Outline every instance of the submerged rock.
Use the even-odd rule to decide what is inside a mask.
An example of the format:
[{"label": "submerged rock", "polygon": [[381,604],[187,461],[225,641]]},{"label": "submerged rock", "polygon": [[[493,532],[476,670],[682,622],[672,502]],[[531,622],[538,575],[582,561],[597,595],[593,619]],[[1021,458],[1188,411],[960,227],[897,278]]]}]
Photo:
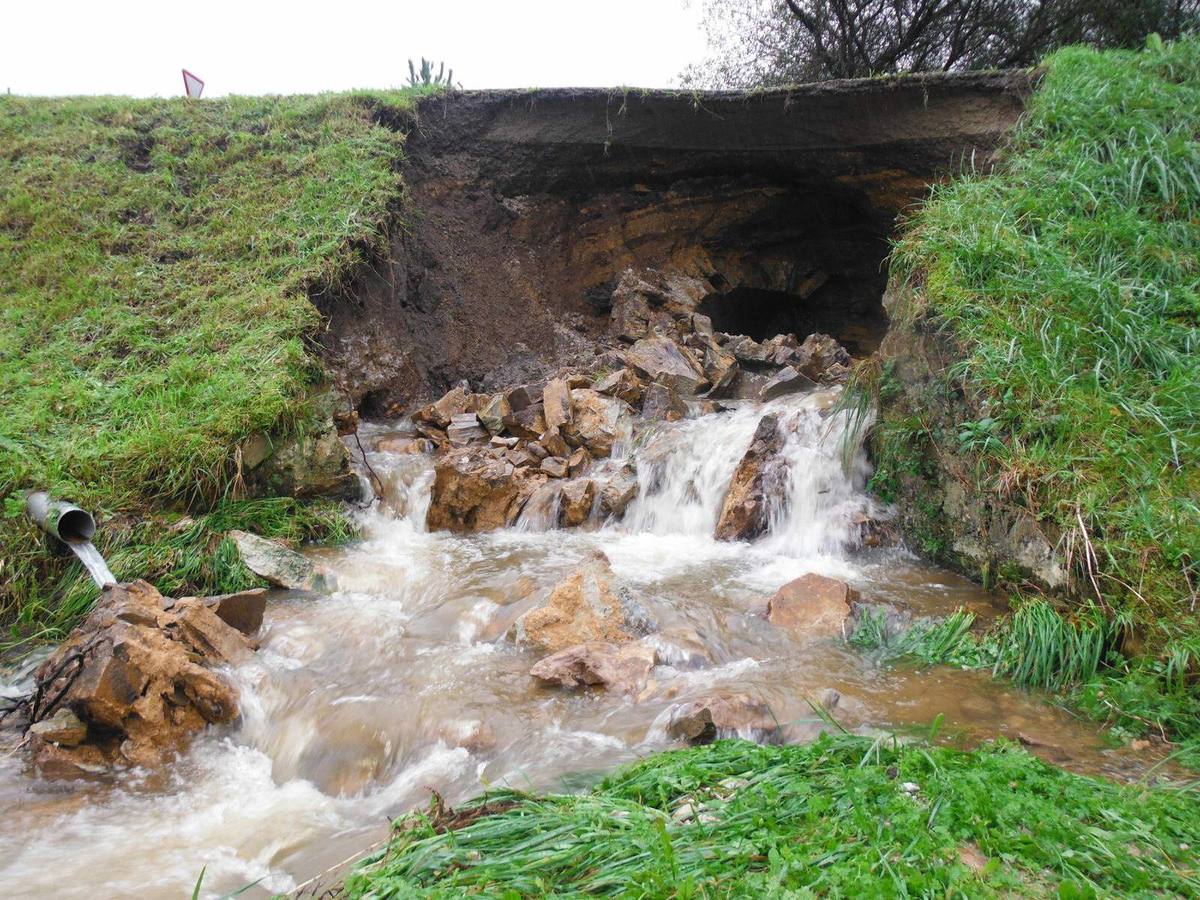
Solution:
[{"label": "submerged rock", "polygon": [[656,625],[647,611],[627,588],[616,584],[608,559],[602,552],[596,551],[572,574],[557,584],[545,604],[522,615],[514,624],[513,635],[517,642],[552,654],[569,647],[591,641],[599,641],[617,644],[630,642],[655,630]]},{"label": "submerged rock", "polygon": [[808,636],[842,636],[845,630],[845,623],[859,597],[858,592],[842,581],[810,573],[785,584],[768,600],[767,617],[773,625],[794,630]]},{"label": "submerged rock", "polygon": [[721,738],[737,737],[762,743],[778,740],[781,728],[767,705],[745,694],[733,693],[715,695],[671,707],[666,715],[666,735],[673,740],[681,740],[693,745],[707,744]]},{"label": "submerged rock", "polygon": [[768,524],[768,506],[770,497],[782,492],[782,482],[785,472],[779,456],[784,441],[777,416],[767,415],[760,420],[750,445],[735,471],[723,502],[715,533],[716,539],[727,541],[752,539],[765,531]]},{"label": "submerged rock", "polygon": [[656,660],[653,648],[639,642],[622,645],[600,641],[590,641],[563,649],[541,660],[531,668],[530,675],[544,683],[570,688],[585,686],[600,686],[616,692],[635,693],[643,687]]},{"label": "submerged rock", "polygon": [[229,723],[238,715],[238,694],[233,684],[209,667],[243,661],[252,651],[252,646],[240,632],[223,621],[202,599],[194,598],[171,602],[146,582],[141,581],[104,591],[89,616],[39,668],[34,676],[42,697],[55,698],[29,730],[33,763],[55,777],[79,777],[116,765],[155,765],[182,749],[186,739],[210,724]]},{"label": "submerged rock", "polygon": [[316,590],[322,585],[323,579],[310,561],[301,555],[275,542],[245,531],[233,530],[227,534],[235,543],[246,567],[272,584],[284,588],[298,590]]}]

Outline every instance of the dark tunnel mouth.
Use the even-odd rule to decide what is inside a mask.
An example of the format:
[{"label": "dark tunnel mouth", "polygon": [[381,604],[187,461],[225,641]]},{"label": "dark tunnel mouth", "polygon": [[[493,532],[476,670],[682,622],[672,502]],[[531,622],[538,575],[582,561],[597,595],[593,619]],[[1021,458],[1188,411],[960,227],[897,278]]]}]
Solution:
[{"label": "dark tunnel mouth", "polygon": [[888,327],[888,318],[882,306],[882,288],[852,289],[857,296],[848,301],[845,297],[847,287],[834,284],[805,298],[785,291],[757,288],[737,287],[712,293],[701,301],[697,311],[709,317],[715,331],[746,336],[761,342],[780,334],[793,334],[800,340],[814,333],[828,334],[843,344],[853,356],[864,357],[876,351]]}]

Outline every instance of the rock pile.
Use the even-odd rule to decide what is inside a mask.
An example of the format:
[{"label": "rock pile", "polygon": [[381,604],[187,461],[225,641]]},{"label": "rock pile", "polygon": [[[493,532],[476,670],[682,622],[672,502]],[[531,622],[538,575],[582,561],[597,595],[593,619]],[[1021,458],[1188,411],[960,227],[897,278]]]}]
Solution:
[{"label": "rock pile", "polygon": [[239,715],[238,694],[233,684],[213,667],[239,663],[257,647],[249,637],[261,624],[266,594],[265,589],[209,598],[166,598],[144,580],[106,589],[87,618],[35,672],[36,690],[23,707],[31,721],[26,734],[32,762],[46,777],[73,778],[99,775],[113,767],[156,764],[181,750],[188,739],[207,725],[229,723]]},{"label": "rock pile", "polygon": [[[613,294],[612,331],[618,342],[581,370],[495,393],[473,393],[464,382],[412,416],[417,432],[439,452],[427,526],[464,533],[513,525],[534,496],[558,511],[556,525],[570,527],[598,517],[619,517],[638,491],[632,471],[597,467],[630,432],[636,420],[677,420],[696,412],[713,412],[728,400],[767,400],[846,378],[851,357],[831,336],[813,333],[800,343],[794,335],[779,335],[761,343],[746,336],[714,333],[710,321],[696,310],[709,288],[685,275],[626,271]],[[731,522],[725,529],[730,539],[752,537],[763,512],[746,506],[740,523]]]}]

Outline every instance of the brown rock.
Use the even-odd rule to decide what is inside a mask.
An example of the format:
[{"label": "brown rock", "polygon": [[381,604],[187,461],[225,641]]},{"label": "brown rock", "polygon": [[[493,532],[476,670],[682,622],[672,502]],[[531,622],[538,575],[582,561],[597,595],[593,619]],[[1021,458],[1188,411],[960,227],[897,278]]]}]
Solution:
[{"label": "brown rock", "polygon": [[257,588],[231,594],[206,597],[203,602],[224,622],[245,635],[253,635],[261,627],[267,598],[267,589]]},{"label": "brown rock", "polygon": [[547,451],[549,455],[561,457],[567,457],[571,454],[571,450],[557,427],[552,426],[539,437],[538,443]]},{"label": "brown rock", "polygon": [[455,719],[440,723],[436,731],[437,737],[450,747],[461,747],[472,753],[486,752],[496,746],[496,737],[492,727],[487,723],[477,719]]},{"label": "brown rock", "polygon": [[727,492],[715,533],[717,540],[749,540],[761,534],[768,525],[768,499],[782,489],[786,470],[778,455],[783,447],[783,438],[776,415],[767,415],[760,420],[750,446],[736,469]]},{"label": "brown rock", "polygon": [[542,460],[540,466],[540,471],[552,478],[564,478],[568,470],[566,461],[559,457],[549,456]]},{"label": "brown rock", "polygon": [[504,419],[512,413],[511,405],[504,394],[496,394],[489,398],[481,407],[477,415],[481,423],[491,435],[499,435],[504,429]]},{"label": "brown rock", "polygon": [[793,362],[797,369],[812,380],[824,383],[831,383],[843,380],[848,376],[851,359],[848,352],[833,338],[825,334],[815,333],[808,336],[798,349]]},{"label": "brown rock", "polygon": [[590,479],[575,479],[563,485],[560,496],[560,507],[559,522],[564,527],[576,527],[585,523],[590,517],[596,495],[596,483]]},{"label": "brown rock", "polygon": [[446,452],[435,462],[435,473],[426,520],[429,530],[449,530],[458,534],[491,530],[513,524],[530,493],[545,479],[529,468],[517,468],[506,459],[495,460],[482,458],[469,447]]},{"label": "brown rock", "polygon": [[670,711],[666,727],[667,736],[675,740],[683,740],[692,745],[707,744],[720,738],[735,737],[762,742],[777,739],[781,728],[767,705],[744,694],[717,694],[677,706]]},{"label": "brown rock", "polygon": [[375,448],[376,452],[406,455],[422,454],[432,452],[434,447],[432,442],[424,438],[413,438],[401,435],[393,435],[382,438],[376,442]]},{"label": "brown rock", "polygon": [[76,716],[71,710],[64,706],[58,708],[53,715],[30,726],[29,734],[42,740],[69,747],[73,747],[83,743],[87,736],[87,725]]},{"label": "brown rock", "polygon": [[505,394],[505,398],[512,412],[518,412],[541,401],[543,390],[542,385],[528,385],[515,388]]},{"label": "brown rock", "polygon": [[661,335],[656,335],[637,341],[624,355],[627,365],[649,380],[658,382],[685,396],[694,395],[709,384],[701,366],[689,350],[682,348],[672,340]]},{"label": "brown rock", "polygon": [[562,379],[553,379],[546,383],[543,393],[544,415],[548,429],[556,429],[562,427],[570,423],[572,419],[571,396],[570,389],[566,380]]},{"label": "brown rock", "polygon": [[456,387],[448,392],[436,402],[419,410],[414,416],[416,420],[430,424],[445,430],[450,424],[453,416],[468,411],[470,400],[470,394],[461,387]]},{"label": "brown rock", "polygon": [[650,671],[655,663],[655,653],[651,648],[641,643],[617,644],[598,641],[591,641],[563,649],[541,660],[531,668],[530,675],[544,683],[570,688],[586,686],[600,686],[615,692],[636,693],[644,686]]},{"label": "brown rock", "polygon": [[475,442],[487,440],[489,435],[482,425],[476,413],[471,411],[452,415],[450,424],[447,429],[447,439],[452,445],[460,446]]},{"label": "brown rock", "polygon": [[599,380],[594,387],[597,392],[610,396],[616,397],[634,406],[638,406],[642,401],[644,386],[636,374],[630,368],[621,368]]},{"label": "brown rock", "polygon": [[525,406],[519,409],[514,408],[512,412],[503,418],[503,424],[510,433],[520,438],[535,440],[546,431],[546,423],[541,402],[537,402]]},{"label": "brown rock", "polygon": [[615,585],[610,565],[603,553],[597,551],[591,555],[577,571],[557,584],[545,604],[522,615],[514,625],[514,637],[517,642],[550,653],[590,641],[604,641],[614,643],[627,643],[653,630],[655,626],[648,613],[626,588]]},{"label": "brown rock", "polygon": [[510,449],[515,447],[519,443],[519,438],[513,437],[505,437],[496,435],[492,437],[489,442],[490,446],[505,449]]},{"label": "brown rock", "polygon": [[628,405],[619,399],[609,397],[589,389],[578,389],[571,392],[574,411],[574,421],[562,432],[572,446],[585,446],[594,458],[603,458],[610,455],[614,444],[620,434],[629,411]]},{"label": "brown rock", "polygon": [[573,477],[587,471],[591,464],[591,457],[585,448],[579,448],[569,455],[568,462],[569,473]]},{"label": "brown rock", "polygon": [[811,379],[794,367],[786,366],[769,379],[762,387],[759,394],[759,400],[765,402],[778,397],[811,389],[816,384]]},{"label": "brown rock", "polygon": [[[228,663],[250,652],[250,644],[197,598],[171,603],[144,581],[104,591],[89,616],[34,673],[44,697],[59,697],[52,717],[34,724],[34,762],[47,773],[74,777],[113,765],[154,765],[180,749],[187,738],[207,725],[232,721],[238,712],[237,690],[222,677],[204,666]],[[66,711],[83,724],[83,736]]]},{"label": "brown rock", "polygon": [[600,493],[600,512],[605,517],[619,517],[637,496],[639,487],[636,470],[633,466],[627,464],[605,483]]},{"label": "brown rock", "polygon": [[851,604],[859,600],[858,592],[848,586],[845,582],[810,573],[783,585],[768,602],[767,617],[773,625],[789,628],[809,636],[841,636],[844,631],[844,622],[851,612]]},{"label": "brown rock", "polygon": [[669,386],[654,382],[649,385],[645,392],[642,409],[643,415],[648,419],[668,421],[679,421],[687,416],[687,406]]}]

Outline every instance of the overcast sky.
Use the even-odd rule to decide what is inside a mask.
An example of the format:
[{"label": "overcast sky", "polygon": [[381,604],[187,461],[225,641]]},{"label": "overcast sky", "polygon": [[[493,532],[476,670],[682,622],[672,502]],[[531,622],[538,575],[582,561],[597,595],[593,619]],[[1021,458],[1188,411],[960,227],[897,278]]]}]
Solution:
[{"label": "overcast sky", "polygon": [[445,0],[374,2],[363,0],[282,3],[253,0],[111,0],[107,2],[58,2],[51,0],[10,0],[0,13],[0,89],[23,94],[115,94],[171,96],[182,93],[181,67],[206,80],[205,95],[287,93],[399,86],[407,80],[407,59],[425,56],[448,62],[465,88],[553,86],[675,87],[681,69],[705,55],[697,5],[683,0]]}]

